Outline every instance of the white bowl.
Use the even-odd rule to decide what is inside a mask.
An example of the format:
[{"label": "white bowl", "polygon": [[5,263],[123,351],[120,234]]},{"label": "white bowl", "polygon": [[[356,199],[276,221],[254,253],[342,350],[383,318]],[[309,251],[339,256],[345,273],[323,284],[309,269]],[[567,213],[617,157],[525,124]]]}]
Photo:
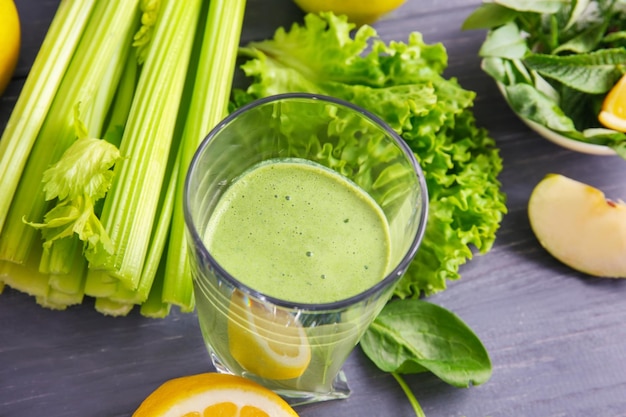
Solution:
[{"label": "white bowl", "polygon": [[554,143],[565,148],[579,152],[588,154],[609,156],[610,155],[616,155],[615,151],[609,147],[602,145],[587,143],[569,138],[555,132],[533,121],[521,117],[519,118],[533,130],[545,138]]},{"label": "white bowl", "polygon": [[[587,143],[569,138],[562,135],[543,126],[538,123],[518,115],[517,115],[524,123],[537,133],[552,142],[562,147],[575,151],[588,154],[605,156],[616,155],[616,152],[608,146]],[[504,87],[500,82],[496,82],[497,85],[501,93],[507,101]]]}]

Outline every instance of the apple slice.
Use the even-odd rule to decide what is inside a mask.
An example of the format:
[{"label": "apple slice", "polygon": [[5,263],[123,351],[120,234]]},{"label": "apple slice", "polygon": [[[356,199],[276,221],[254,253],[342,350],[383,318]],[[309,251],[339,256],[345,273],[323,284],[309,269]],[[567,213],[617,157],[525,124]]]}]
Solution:
[{"label": "apple slice", "polygon": [[528,204],[528,214],[531,227],[541,245],[553,256],[570,267],[591,275],[603,277],[626,278],[626,206],[625,202],[606,199],[603,192],[591,186],[558,174],[549,174],[538,183],[531,194]]}]

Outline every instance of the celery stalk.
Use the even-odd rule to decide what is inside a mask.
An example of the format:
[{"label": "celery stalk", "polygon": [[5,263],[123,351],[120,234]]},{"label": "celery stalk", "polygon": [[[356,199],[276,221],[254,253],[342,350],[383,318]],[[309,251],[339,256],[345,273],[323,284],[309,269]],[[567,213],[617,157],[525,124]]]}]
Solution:
[{"label": "celery stalk", "polygon": [[177,305],[185,312],[193,309],[193,290],[189,265],[187,259],[187,245],[183,212],[183,187],[187,170],[194,153],[202,140],[214,126],[226,116],[236,62],[237,50],[240,39],[246,2],[245,0],[233,0],[228,2],[224,1],[211,1],[205,26],[194,89],[182,142],[183,152],[179,171],[175,206],[172,221],[163,292],[163,301]]},{"label": "celery stalk", "polygon": [[[11,197],[0,201],[0,293],[5,284],[34,296],[39,305],[60,310],[82,301],[85,295],[95,298],[94,308],[103,315],[127,315],[135,305],[141,305],[140,313],[147,317],[166,317],[174,304],[187,313],[194,308],[193,290],[188,262],[181,194],[188,166],[203,137],[226,115],[245,9],[245,0],[186,0],[112,0],[107,2],[62,0],[55,19],[27,82],[0,144],[0,177],[15,178],[0,184],[0,195]],[[99,137],[119,147],[122,159],[115,158],[113,169],[103,162],[109,160],[89,147]],[[38,116],[29,124],[20,117],[30,113]],[[36,107],[40,114],[32,113],[45,93],[44,107]],[[24,143],[14,143],[20,135],[30,135]],[[94,239],[104,243],[90,251]],[[102,174],[96,168],[96,159],[103,168]],[[64,175],[78,168],[73,178]],[[137,46],[137,55],[131,53],[131,46]],[[43,246],[37,228],[43,230]],[[88,225],[80,232],[74,226]],[[55,209],[43,214],[53,203]]]},{"label": "celery stalk", "polygon": [[[119,78],[125,57],[120,51],[120,45],[124,45],[123,39],[131,39],[137,16],[134,12],[140,0],[113,0],[97,3],[66,72],[35,141],[17,188],[2,231],[0,235],[0,259],[21,263],[25,262],[32,247],[37,244],[37,231],[22,220],[40,222],[49,203],[45,199],[42,180],[43,173],[50,165],[58,160],[66,149],[73,143],[76,137],[74,129],[74,107],[80,104],[81,116],[91,137],[99,137],[108,109],[108,103],[112,100],[115,90],[111,85],[105,85],[104,81],[111,81],[116,77],[111,75],[111,67]],[[107,65],[95,65],[104,61]],[[102,98],[103,91],[107,98]]]},{"label": "celery stalk", "polygon": [[172,139],[192,46],[201,0],[186,1],[168,0],[161,3],[162,9],[155,26],[152,42],[155,47],[150,48],[140,75],[131,109],[120,147],[124,159],[116,164],[114,182],[105,199],[101,220],[114,245],[113,256],[88,256],[90,269],[105,269],[131,290],[137,287],[143,269],[170,154]]},{"label": "celery stalk", "polygon": [[134,306],[133,304],[121,303],[111,300],[107,298],[96,298],[94,305],[95,310],[105,315],[114,316],[123,316],[127,315],[131,311]]},{"label": "celery stalk", "polygon": [[86,0],[82,1],[64,0],[60,4],[48,30],[6,127],[0,139],[0,178],[4,179],[0,183],[0,230],[2,230],[23,169],[57,91],[97,0]]},{"label": "celery stalk", "polygon": [[31,252],[29,257],[24,264],[17,264],[12,262],[0,260],[0,281],[15,289],[30,295],[38,297],[42,297],[47,294],[48,288],[49,274],[39,272],[39,264],[42,251],[42,246],[37,246]]},{"label": "celery stalk", "polygon": [[152,285],[148,298],[140,307],[140,312],[142,316],[153,318],[162,318],[167,316],[171,309],[171,304],[162,301],[163,284],[166,277],[164,273],[165,263],[165,258],[162,258],[162,262],[160,264],[159,271]]},{"label": "celery stalk", "polygon": [[36,297],[37,303],[48,308],[54,309],[58,309],[62,310],[70,306],[74,305],[81,304],[84,298],[84,294],[82,292],[72,293],[67,293],[56,290],[53,288],[49,288],[48,292],[45,297]]},{"label": "celery stalk", "polygon": [[86,277],[86,262],[83,256],[80,246],[76,245],[71,251],[67,253],[67,256],[73,256],[72,260],[67,262],[71,267],[71,269],[62,273],[50,273],[49,280],[49,287],[57,291],[68,294],[84,294],[84,289]]},{"label": "celery stalk", "polygon": [[107,299],[120,303],[142,304],[142,311],[150,311],[150,315],[159,314],[165,310],[169,311],[169,304],[161,302],[161,292],[159,291],[158,303],[153,299],[150,303],[154,306],[143,308],[143,304],[153,292],[155,279],[159,282],[159,287],[163,288],[164,260],[164,249],[167,243],[170,227],[177,181],[176,181],[179,163],[178,156],[173,162],[173,166],[168,169],[166,177],[170,179],[168,185],[162,194],[156,214],[156,219],[153,233],[150,239],[150,244],[136,289],[132,290],[123,285],[119,284],[114,292],[107,295]]},{"label": "celery stalk", "polygon": [[41,273],[58,275],[70,273],[72,263],[68,257],[75,252],[76,248],[80,247],[82,253],[82,246],[77,238],[67,238],[59,241],[49,250],[44,250],[40,259],[39,270]]},{"label": "celery stalk", "polygon": [[21,265],[5,261],[0,261],[0,280],[5,284],[17,290],[32,296],[44,296],[47,294],[49,275],[39,273],[37,269],[37,264],[33,265]]},{"label": "celery stalk", "polygon": [[104,132],[103,138],[112,144],[119,147],[128,116],[131,107],[137,81],[138,73],[138,66],[136,54],[132,53],[128,53],[124,68],[111,108],[112,110],[107,121],[107,126]]},{"label": "celery stalk", "polygon": [[119,283],[117,279],[110,277],[106,271],[88,270],[86,277],[85,287],[84,291],[86,295],[98,298],[106,298],[116,293]]},{"label": "celery stalk", "polygon": [[162,202],[159,203],[159,209],[157,213],[158,220],[152,237],[144,266],[135,292],[135,296],[138,303],[145,302],[151,291],[155,278],[159,273],[164,274],[165,272],[161,260],[165,258],[164,254],[170,231],[171,221],[174,206],[177,180],[177,174],[179,170],[180,152],[179,152],[167,176],[170,180],[165,192],[162,196]]}]

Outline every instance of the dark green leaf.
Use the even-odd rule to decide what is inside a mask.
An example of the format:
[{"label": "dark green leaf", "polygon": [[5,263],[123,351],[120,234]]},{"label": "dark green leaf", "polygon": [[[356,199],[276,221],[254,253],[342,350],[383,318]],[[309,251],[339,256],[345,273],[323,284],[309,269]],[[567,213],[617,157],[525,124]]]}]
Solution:
[{"label": "dark green leaf", "polygon": [[[585,13],[588,9],[591,0],[574,0],[570,2],[572,6],[569,11],[568,21],[563,29],[565,31],[574,26],[578,23],[583,19]],[[599,19],[599,22],[602,22],[602,19]]]},{"label": "dark green leaf", "polygon": [[544,76],[558,81],[572,88],[591,94],[599,94],[608,92],[621,75],[620,66],[626,64],[626,49],[622,48],[600,50],[584,54],[580,54],[564,56],[559,56],[544,54],[530,54],[524,58],[524,62],[528,67],[537,71]]},{"label": "dark green leaf", "polygon": [[480,340],[473,332],[458,316],[442,307],[417,299],[390,301],[366,332],[360,343],[365,354],[384,372],[411,373],[430,371],[444,381],[454,386],[465,387],[482,384],[491,378],[492,369],[489,355]]},{"label": "dark green leaf", "polygon": [[537,90],[533,86],[526,84],[517,84],[506,87],[507,100],[514,111],[520,116],[538,123],[551,129],[560,132],[567,132],[576,130],[572,120],[566,116],[558,105],[552,100]]},{"label": "dark green leaf", "polygon": [[626,143],[623,142],[619,143],[618,143],[610,147],[615,150],[618,155],[624,159],[626,159]]},{"label": "dark green leaf", "polygon": [[564,52],[570,52],[579,54],[591,52],[597,48],[606,30],[606,25],[604,22],[603,24],[591,26],[568,41],[555,48],[552,52],[554,54],[558,54]]},{"label": "dark green leaf", "polygon": [[570,0],[494,0],[495,3],[511,9],[519,11],[540,13],[553,14],[559,11],[561,7],[565,6],[570,4]]},{"label": "dark green leaf", "polygon": [[604,95],[597,95],[593,96],[564,86],[561,90],[561,107],[563,111],[568,117],[572,119],[577,130],[581,131],[591,127],[600,127],[598,116]]},{"label": "dark green leaf", "polygon": [[620,31],[608,33],[602,38],[602,42],[605,43],[611,43],[622,42],[626,40],[626,31],[622,30],[620,30]]},{"label": "dark green leaf", "polygon": [[507,70],[508,60],[502,58],[496,57],[487,57],[481,60],[481,69],[488,74],[495,80],[499,82],[504,84],[508,84]]},{"label": "dark green leaf", "polygon": [[462,30],[481,29],[487,29],[500,26],[509,22],[512,21],[517,14],[517,12],[513,10],[494,3],[484,3],[468,16],[462,25]]},{"label": "dark green leaf", "polygon": [[601,128],[597,129],[589,129],[585,131],[582,140],[590,143],[608,146],[614,149],[620,156],[624,157],[626,154],[626,134],[608,129]]},{"label": "dark green leaf", "polygon": [[519,59],[524,57],[528,50],[526,43],[521,34],[517,26],[513,23],[508,23],[489,32],[479,51],[479,56],[484,57],[497,57],[513,59]]},{"label": "dark green leaf", "polygon": [[481,60],[481,68],[495,80],[501,84],[508,85],[519,83],[532,83],[533,81],[530,74],[523,65],[520,60],[513,60],[502,58],[488,57]]}]

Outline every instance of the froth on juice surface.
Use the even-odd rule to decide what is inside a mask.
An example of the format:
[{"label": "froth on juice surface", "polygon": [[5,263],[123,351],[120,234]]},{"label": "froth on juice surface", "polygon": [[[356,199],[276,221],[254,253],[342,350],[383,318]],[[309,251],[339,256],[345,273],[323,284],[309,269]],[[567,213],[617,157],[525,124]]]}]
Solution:
[{"label": "froth on juice surface", "polygon": [[220,198],[207,226],[204,236],[205,244],[216,261],[233,277],[253,289],[269,296],[297,303],[327,303],[342,300],[363,292],[383,279],[389,267],[390,249],[389,227],[383,211],[369,195],[354,183],[332,170],[310,161],[290,158],[266,161],[251,168],[232,183]]}]

